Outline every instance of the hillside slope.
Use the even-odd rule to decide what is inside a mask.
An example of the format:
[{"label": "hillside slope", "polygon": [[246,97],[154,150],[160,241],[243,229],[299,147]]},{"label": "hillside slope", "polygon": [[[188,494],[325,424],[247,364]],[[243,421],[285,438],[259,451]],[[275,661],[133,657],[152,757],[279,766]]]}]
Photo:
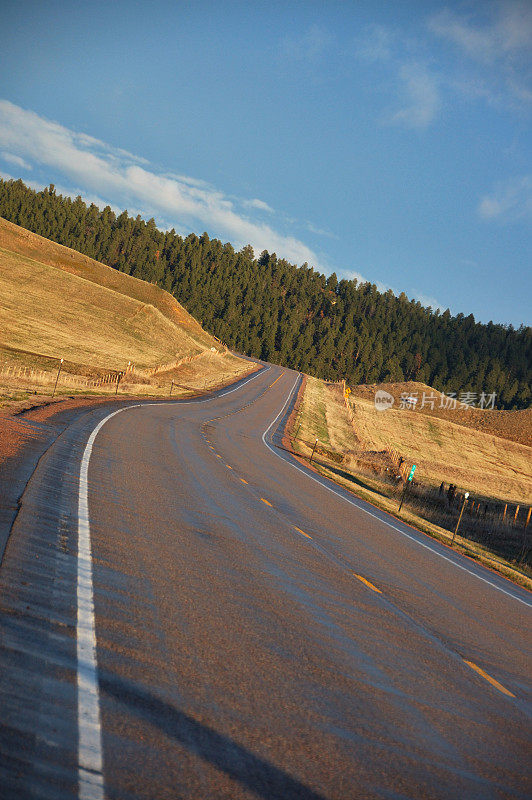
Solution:
[{"label": "hillside slope", "polygon": [[29,231],[0,217],[0,248],[29,258],[49,266],[60,269],[147,305],[151,305],[172,323],[178,325],[185,330],[190,338],[197,341],[199,347],[209,347],[216,344],[215,339],[202,328],[192,315],[188,313],[178,301],[158,286],[120,272],[77,251],[59,244]]},{"label": "hillside slope", "polygon": [[203,385],[250,371],[249,363],[230,354],[220,342],[205,332],[193,317],[170,295],[158,287],[110,268],[76,252],[31,233],[4,220],[0,220],[0,367],[4,376],[21,378],[20,369],[33,370],[30,383],[35,384],[37,378],[46,382],[46,372],[56,372],[59,358],[63,358],[63,376],[95,378],[110,372],[127,371],[128,381],[156,389],[162,380],[167,386],[171,380],[194,387],[195,371]]},{"label": "hillside slope", "polygon": [[[343,455],[343,468],[352,468],[356,471],[362,462],[391,466],[393,452],[404,458],[409,466],[413,463],[417,464],[416,479],[425,484],[453,483],[478,495],[527,505],[532,495],[532,448],[523,443],[506,439],[478,429],[473,425],[454,422],[450,413],[447,419],[417,410],[407,410],[394,407],[385,411],[375,410],[374,391],[368,396],[355,396],[351,403],[351,415],[346,413],[341,386],[327,384],[315,379],[308,379],[305,389],[303,422],[299,437],[311,449],[316,437],[326,450]],[[511,418],[514,414],[520,426],[521,411],[502,412],[477,409],[476,417],[508,414],[506,425],[509,433],[513,430]],[[354,391],[369,391],[371,387],[356,387]],[[393,390],[393,384],[387,387]]]},{"label": "hillside slope", "polygon": [[[402,395],[417,398],[415,413],[437,418],[488,434],[532,447],[532,408],[511,411],[488,408],[466,407],[457,400],[456,407],[445,408],[438,391],[424,383],[410,381],[399,383],[386,383],[354,386],[352,390],[354,398],[359,397],[374,402],[376,390],[384,390],[394,397],[393,409],[400,409]],[[435,397],[433,404],[426,402],[423,406],[423,394],[426,398]],[[476,398],[477,407],[479,398]]]}]

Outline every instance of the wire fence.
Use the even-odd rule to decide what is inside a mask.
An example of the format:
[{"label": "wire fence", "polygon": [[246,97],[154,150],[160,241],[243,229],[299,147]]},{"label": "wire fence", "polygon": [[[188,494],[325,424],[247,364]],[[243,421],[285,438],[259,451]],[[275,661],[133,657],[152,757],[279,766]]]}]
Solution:
[{"label": "wire fence", "polygon": [[[163,377],[164,373],[176,370],[206,356],[210,357],[219,352],[215,347],[182,357],[171,362],[154,366],[150,368],[138,369],[130,362],[122,370],[102,371],[98,374],[84,375],[71,372],[58,360],[57,368],[49,369],[42,369],[26,366],[19,366],[8,363],[0,363],[0,379],[10,383],[17,381],[21,390],[34,390],[38,388],[45,388],[57,383],[58,387],[64,388],[81,389],[114,388],[121,383],[144,384],[149,384],[159,376]],[[226,348],[221,355],[227,353]]]}]

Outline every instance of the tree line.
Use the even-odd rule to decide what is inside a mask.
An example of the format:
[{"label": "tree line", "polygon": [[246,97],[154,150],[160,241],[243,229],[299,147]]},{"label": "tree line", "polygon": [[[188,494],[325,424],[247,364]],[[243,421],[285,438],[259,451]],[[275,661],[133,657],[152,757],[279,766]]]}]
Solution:
[{"label": "tree line", "polygon": [[419,380],[445,393],[496,394],[496,408],[522,408],[530,406],[532,378],[532,336],[530,327],[475,322],[474,317],[426,308],[403,293],[379,292],[373,283],[325,277],[306,263],[299,267],[264,250],[257,259],[249,245],[236,252],[231,244],[209,238],[208,234],[181,236],[174,231],[161,232],[153,221],[131,216],[125,210],[117,216],[108,205],[103,211],[93,204],[57,194],[52,184],[38,193],[18,180],[0,180],[0,215],[12,222],[135,277],[155,283],[171,293],[210,332],[240,352],[315,375],[328,380],[346,379],[351,384]]}]

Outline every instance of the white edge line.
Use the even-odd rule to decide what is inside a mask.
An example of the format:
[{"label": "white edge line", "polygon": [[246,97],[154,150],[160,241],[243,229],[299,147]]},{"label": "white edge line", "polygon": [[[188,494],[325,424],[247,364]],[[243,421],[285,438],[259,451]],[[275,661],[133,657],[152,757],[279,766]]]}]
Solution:
[{"label": "white edge line", "polygon": [[88,504],[88,468],[94,442],[98,433],[107,421],[117,414],[140,405],[136,404],[112,412],[99,422],[89,437],[81,461],[79,484],[78,519],[77,620],[77,683],[78,705],[78,788],[80,800],[104,800],[103,760],[102,753],[99,692],[97,666],[95,623],[93,594],[92,561]]},{"label": "white edge line", "polygon": [[[211,402],[213,400],[222,398],[244,387],[248,383],[254,380],[258,377],[271,369],[271,365],[261,369],[234,388],[224,392],[217,393],[210,397],[191,400],[183,400],[175,399],[175,404],[183,405],[203,403]],[[144,407],[148,407],[168,405],[172,404],[168,401],[163,403],[159,402],[152,403],[148,402],[141,405]]]},{"label": "white edge line", "polygon": [[265,438],[284,411],[290,400],[300,375],[298,375],[283,407],[262,435],[262,440],[265,445],[273,454],[316,483],[346,502],[396,531],[407,538],[458,568],[482,581],[488,585],[530,608],[532,604],[492,582],[445,555],[437,550],[378,515],[360,505],[309,473],[297,465],[285,458],[272,447],[268,443]]},{"label": "white edge line", "polygon": [[[78,712],[78,797],[82,800],[105,800],[104,786],[100,704],[98,681],[92,562],[88,500],[88,470],[94,442],[101,428],[114,416],[129,409],[147,406],[169,405],[167,403],[136,403],[111,412],[98,423],[88,438],[81,460],[79,483],[78,510],[77,615],[77,678]],[[190,401],[175,401],[179,404],[203,403],[233,393],[271,368],[269,366],[260,370],[235,388],[209,398]]]}]

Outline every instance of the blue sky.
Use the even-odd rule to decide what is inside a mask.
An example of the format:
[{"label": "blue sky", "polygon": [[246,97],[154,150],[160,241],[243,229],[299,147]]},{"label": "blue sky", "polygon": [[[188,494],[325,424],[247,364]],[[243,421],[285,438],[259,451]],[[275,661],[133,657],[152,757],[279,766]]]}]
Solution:
[{"label": "blue sky", "polygon": [[503,323],[530,323],[532,190],[532,2],[431,2],[427,0],[388,2],[156,2],[4,2],[0,10],[0,173],[40,187],[52,182],[62,191],[145,216],[185,234],[206,232],[240,247],[248,243],[299,263],[307,262],[328,274],[363,278],[441,308]]}]

